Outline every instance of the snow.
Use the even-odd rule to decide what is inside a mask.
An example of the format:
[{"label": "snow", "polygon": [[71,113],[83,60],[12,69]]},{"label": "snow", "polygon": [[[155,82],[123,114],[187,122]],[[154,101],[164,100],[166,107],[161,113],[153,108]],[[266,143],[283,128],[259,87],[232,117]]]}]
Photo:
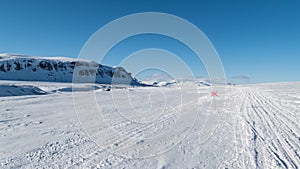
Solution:
[{"label": "snow", "polygon": [[52,57],[43,57],[35,56],[31,56],[20,54],[0,54],[0,59],[7,60],[23,58],[29,59],[40,60],[45,60],[62,61],[74,61],[74,60],[78,61],[82,61],[86,62],[95,63],[95,62],[89,60],[81,59],[77,59],[65,57],[60,56]]},{"label": "snow", "polygon": [[99,64],[93,61],[72,58],[58,57],[41,57],[21,55],[11,54],[0,54],[0,79],[5,80],[14,80],[37,81],[62,82],[74,82],[78,83],[87,82],[93,82],[109,84],[113,83],[122,84],[128,84],[139,85],[137,81],[131,77],[131,74],[127,72],[124,68],[120,67],[112,67]]},{"label": "snow", "polygon": [[46,94],[46,92],[42,90],[37,87],[33,86],[21,85],[23,86],[7,85],[0,85],[0,91],[1,89],[0,96],[0,97],[9,96],[14,96],[31,95],[39,95]]},{"label": "snow", "polygon": [[[213,89],[207,86],[190,85],[174,85],[167,87],[132,87],[121,85],[57,83],[49,82],[0,81],[0,168],[126,168],[300,168],[300,162],[300,91],[300,82],[228,86],[217,86]],[[211,97],[210,92],[215,89],[220,90],[226,88],[225,96]],[[219,103],[223,103],[225,97],[225,107],[219,107]],[[15,94],[8,94],[7,90]]]}]

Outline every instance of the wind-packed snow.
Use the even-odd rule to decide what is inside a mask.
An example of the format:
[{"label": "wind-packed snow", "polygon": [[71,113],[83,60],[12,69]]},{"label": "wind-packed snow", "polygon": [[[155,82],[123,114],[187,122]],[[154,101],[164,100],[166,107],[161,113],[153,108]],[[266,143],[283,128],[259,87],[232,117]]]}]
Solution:
[{"label": "wind-packed snow", "polygon": [[38,88],[39,87],[24,85],[20,86],[12,85],[0,85],[1,92],[0,93],[0,97],[10,96],[14,96],[31,95],[39,95],[46,94],[46,92]]},{"label": "wind-packed snow", "polygon": [[[82,84],[39,82],[22,82],[0,81],[0,168],[124,168],[268,168],[300,168],[300,83],[280,83],[237,86],[226,86],[225,107],[215,106],[224,98],[220,95],[216,97],[211,97],[211,90],[208,86],[196,85],[199,89],[194,91],[192,85],[181,86],[175,85],[168,87],[141,87],[113,86],[101,84]],[[32,94],[25,87],[45,92],[41,95],[25,95],[24,93]],[[19,89],[26,89],[21,93],[14,96],[6,94],[12,87],[20,93]],[[181,102],[182,96],[185,101]]]}]

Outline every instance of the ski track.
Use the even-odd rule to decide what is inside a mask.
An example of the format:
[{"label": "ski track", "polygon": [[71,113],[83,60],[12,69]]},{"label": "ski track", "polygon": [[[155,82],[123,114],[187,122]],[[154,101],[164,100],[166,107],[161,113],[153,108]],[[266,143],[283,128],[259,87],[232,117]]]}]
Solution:
[{"label": "ski track", "polygon": [[242,114],[243,118],[246,122],[253,134],[252,142],[252,153],[254,157],[255,167],[258,168],[298,168],[300,163],[299,150],[299,142],[300,142],[298,134],[299,129],[299,125],[293,119],[288,117],[291,114],[289,110],[278,103],[281,100],[275,100],[274,97],[266,97],[266,94],[262,90],[250,88],[246,88],[241,91],[246,94],[246,101],[248,104],[243,105],[247,111]]},{"label": "ski track", "polygon": [[[156,104],[164,107],[162,114],[151,114],[151,118],[156,117],[153,122],[141,123],[133,121],[120,115],[120,111],[131,112],[131,108],[121,104],[121,111],[115,108],[108,93],[104,91],[95,92],[97,102],[105,103],[98,107],[101,111],[103,116],[99,120],[98,125],[85,128],[78,123],[73,106],[73,99],[71,93],[67,92],[54,93],[40,96],[23,96],[1,97],[0,108],[0,143],[4,146],[0,148],[0,168],[246,168],[300,168],[300,122],[299,107],[296,99],[300,94],[298,88],[290,84],[282,84],[280,85],[234,86],[226,87],[226,96],[224,108],[220,109],[211,103],[212,99],[207,90],[200,90],[201,98],[197,101],[193,99],[180,105],[173,88],[159,88],[130,89],[131,92],[135,92],[135,97],[132,101],[135,108],[146,111],[149,106],[151,111],[161,111],[151,106]],[[146,158],[135,158],[120,154],[114,150],[121,152],[132,151],[133,153],[141,148],[149,148],[145,138],[163,137],[164,133],[169,130],[176,130],[172,126],[181,120],[176,118],[182,105],[185,111],[199,113],[192,128],[186,137],[182,138],[180,134],[174,136],[181,140],[175,140],[174,145],[168,146],[167,140],[157,140],[152,148],[162,148],[161,153],[151,154]],[[165,94],[171,96],[165,104],[161,104],[159,99],[155,102],[141,101],[150,90],[164,90]],[[289,92],[294,95],[283,95],[285,85],[289,86]],[[216,121],[207,117],[211,114],[217,116]],[[93,135],[87,135],[87,131],[95,131]],[[90,138],[99,138],[102,144],[98,142]],[[210,125],[208,134],[203,130]],[[192,96],[187,87],[186,94]],[[216,102],[223,102],[217,97]],[[120,95],[120,100],[126,98]],[[197,104],[201,105],[198,111]],[[12,150],[13,146],[17,151]]]}]

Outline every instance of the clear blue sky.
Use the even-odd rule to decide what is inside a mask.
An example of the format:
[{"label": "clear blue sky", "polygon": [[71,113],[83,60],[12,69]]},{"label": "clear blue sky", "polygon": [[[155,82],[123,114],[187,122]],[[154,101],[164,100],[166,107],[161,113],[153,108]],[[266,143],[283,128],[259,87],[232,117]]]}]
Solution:
[{"label": "clear blue sky", "polygon": [[[170,0],[166,1],[160,0],[121,0],[117,1],[111,0],[41,0],[0,0],[1,13],[0,18],[0,53],[17,53],[42,56],[58,56],[77,57],[86,40],[97,30],[102,26],[113,20],[126,15],[139,12],[161,12],[173,14],[190,21],[201,29],[213,43],[223,63],[228,81],[264,82],[283,81],[300,81],[300,1],[294,0],[280,1],[276,0],[255,1],[251,0],[221,1],[207,0],[183,1]],[[151,43],[161,38],[154,36],[146,36],[147,42],[142,45],[138,43],[133,43],[133,40],[139,41],[139,37],[135,37],[128,40],[123,45],[124,50],[117,50],[111,53],[110,59],[103,60],[105,64],[116,65],[121,57],[135,50],[147,47],[161,47],[187,58],[190,57],[189,52],[184,53],[185,49],[176,47],[178,43],[166,38],[158,43]],[[206,75],[204,70],[193,65],[193,59],[190,59],[190,65],[198,75]],[[118,47],[122,49],[122,43]]]}]

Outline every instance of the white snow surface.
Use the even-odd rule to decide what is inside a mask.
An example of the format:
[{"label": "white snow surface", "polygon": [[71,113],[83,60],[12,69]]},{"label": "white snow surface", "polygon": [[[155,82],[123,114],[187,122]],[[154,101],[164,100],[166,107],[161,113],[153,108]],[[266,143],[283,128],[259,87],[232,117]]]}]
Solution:
[{"label": "white snow surface", "polygon": [[[79,84],[44,82],[0,81],[0,168],[160,168],[279,168],[300,168],[300,82],[231,86],[226,86],[225,105],[219,108],[215,105],[223,99],[221,95],[214,98],[210,95],[211,89],[206,86],[198,86],[198,91],[191,90],[192,86],[182,86],[178,91],[178,86],[164,87],[142,87],[114,86],[102,84]],[[181,102],[182,96],[186,96],[183,102]],[[167,135],[168,130],[173,134]],[[198,116],[193,116],[195,112]]]}]

